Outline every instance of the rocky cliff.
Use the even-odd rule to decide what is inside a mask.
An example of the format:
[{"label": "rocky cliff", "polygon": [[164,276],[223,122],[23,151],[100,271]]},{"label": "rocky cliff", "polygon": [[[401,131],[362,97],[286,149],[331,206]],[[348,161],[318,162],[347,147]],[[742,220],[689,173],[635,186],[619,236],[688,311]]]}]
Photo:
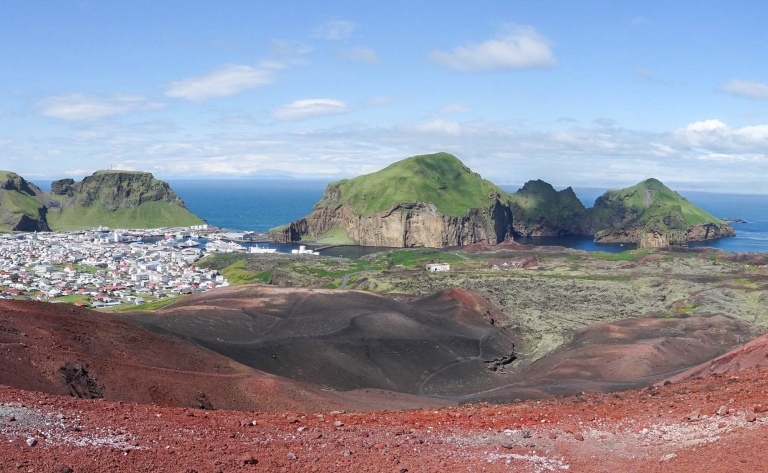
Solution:
[{"label": "rocky cliff", "polygon": [[507,201],[513,217],[513,228],[516,235],[528,237],[578,235],[588,234],[589,226],[585,218],[587,210],[570,187],[558,192],[551,185],[541,180],[527,181],[520,190],[508,196]]},{"label": "rocky cliff", "polygon": [[507,194],[469,169],[455,157],[446,153],[411,157],[375,173],[329,184],[322,199],[308,216],[272,231],[273,239],[280,242],[296,241],[304,237],[316,238],[336,229],[342,229],[355,244],[370,246],[413,247],[422,246],[434,247],[457,246],[481,242],[499,243],[512,234],[512,218],[510,209],[506,203]]},{"label": "rocky cliff", "polygon": [[344,241],[367,246],[413,247],[418,246],[438,247],[467,245],[484,242],[496,244],[511,236],[539,237],[544,236],[593,235],[597,243],[636,243],[641,247],[660,247],[733,235],[733,229],[725,222],[715,218],[653,178],[629,188],[608,192],[596,200],[594,208],[586,209],[570,187],[560,191],[542,180],[529,181],[515,193],[509,194],[473,172],[454,156],[444,153],[412,157],[395,163],[378,172],[329,184],[322,199],[308,216],[272,230],[272,238],[279,242],[293,242],[304,238],[317,239],[344,233]]},{"label": "rocky cliff", "polygon": [[459,246],[480,242],[499,243],[511,234],[511,215],[507,207],[496,200],[486,209],[471,209],[462,217],[447,216],[437,211],[434,205],[420,202],[397,204],[386,211],[363,216],[356,214],[347,204],[336,208],[323,207],[317,208],[309,215],[273,232],[273,238],[279,242],[299,241],[303,236],[318,237],[334,229],[343,229],[353,242],[365,246],[410,247],[434,247]]},{"label": "rocky cliff", "polygon": [[48,194],[40,189],[32,183],[15,173],[7,171],[0,171],[0,231],[45,231],[49,229],[46,219],[47,207],[55,204]]},{"label": "rocky cliff", "polygon": [[194,225],[204,222],[189,211],[184,203],[173,191],[167,183],[156,179],[151,173],[127,171],[99,171],[79,182],[67,179],[52,182],[52,196],[59,204],[48,211],[47,220],[53,230],[74,230],[102,226],[124,228],[151,228]]},{"label": "rocky cliff", "polygon": [[598,243],[637,243],[640,248],[656,248],[674,245],[686,245],[690,241],[702,241],[736,235],[733,228],[723,221],[709,214],[693,204],[655,179],[649,179],[634,186],[617,191],[609,191],[597,199],[594,206],[589,212],[590,224],[595,235],[594,241]]}]

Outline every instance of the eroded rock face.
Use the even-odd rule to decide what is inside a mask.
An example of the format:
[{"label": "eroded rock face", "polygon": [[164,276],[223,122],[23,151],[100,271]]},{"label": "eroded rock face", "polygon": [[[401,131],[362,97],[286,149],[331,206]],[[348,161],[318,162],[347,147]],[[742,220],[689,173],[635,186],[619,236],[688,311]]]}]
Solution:
[{"label": "eroded rock face", "polygon": [[344,205],[335,209],[327,207],[316,208],[310,215],[292,223],[275,235],[275,239],[280,242],[296,241],[304,235],[316,237],[334,228],[343,228],[357,244],[367,246],[412,247],[435,247],[458,246],[482,242],[499,243],[512,235],[512,216],[509,208],[496,200],[488,209],[470,209],[464,217],[452,217],[441,214],[432,205],[419,202],[402,204],[397,204],[385,212],[378,212],[365,216],[355,214],[350,207]]},{"label": "eroded rock face", "polygon": [[61,179],[62,180],[53,181],[51,185],[51,193],[58,195],[67,195],[71,197],[74,192],[75,181],[71,178]]},{"label": "eroded rock face", "polygon": [[735,231],[730,225],[724,224],[704,223],[706,224],[701,224],[690,226],[687,231],[687,241],[702,241],[720,238],[730,236],[735,236]]},{"label": "eroded rock face", "polygon": [[50,230],[45,220],[47,208],[54,204],[48,195],[32,183],[15,173],[0,170],[0,229],[15,231],[45,231]]},{"label": "eroded rock face", "polygon": [[691,241],[705,241],[735,235],[733,228],[726,224],[720,225],[712,223],[701,224],[688,226],[685,230],[668,230],[664,231],[656,230],[648,230],[642,227],[610,229],[597,232],[594,239],[595,243],[637,243],[639,248],[662,248],[670,246],[684,246]]},{"label": "eroded rock face", "polygon": [[513,228],[516,235],[527,237],[559,236],[572,235],[590,235],[588,212],[570,187],[557,192],[552,185],[540,180],[526,182],[523,187],[509,197],[509,203],[513,218]]},{"label": "eroded rock face", "polygon": [[670,234],[666,233],[650,232],[642,235],[638,244],[638,247],[643,248],[660,248],[670,246]]},{"label": "eroded rock face", "polygon": [[[175,204],[186,209],[186,205],[171,189],[168,183],[155,179],[152,174],[141,172],[98,172],[85,178],[80,182],[72,185],[70,189],[75,195],[76,202],[80,205],[87,206],[93,202],[98,202],[113,210],[120,208],[129,208],[136,207],[146,202],[161,201]],[[59,190],[68,191],[67,182],[57,181]]]}]

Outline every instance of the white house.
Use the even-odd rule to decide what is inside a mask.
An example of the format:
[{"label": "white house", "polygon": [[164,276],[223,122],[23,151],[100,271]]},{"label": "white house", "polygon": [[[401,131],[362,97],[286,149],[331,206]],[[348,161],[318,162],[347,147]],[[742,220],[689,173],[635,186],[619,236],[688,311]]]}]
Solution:
[{"label": "white house", "polygon": [[445,263],[432,263],[426,265],[426,268],[428,272],[446,272],[450,271],[450,265]]}]

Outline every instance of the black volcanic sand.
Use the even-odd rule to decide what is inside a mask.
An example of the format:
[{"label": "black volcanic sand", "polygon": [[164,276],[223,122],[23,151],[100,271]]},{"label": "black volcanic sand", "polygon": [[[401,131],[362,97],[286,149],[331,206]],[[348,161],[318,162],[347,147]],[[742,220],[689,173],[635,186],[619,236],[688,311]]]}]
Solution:
[{"label": "black volcanic sand", "polygon": [[465,291],[452,291],[468,297],[469,306],[446,294],[438,295],[409,304],[363,292],[275,288],[264,286],[239,286],[186,298],[160,311],[124,313],[123,317],[153,331],[176,335],[255,368],[292,379],[338,389],[374,388],[414,394],[441,395],[467,394],[495,387],[506,379],[490,368],[501,369],[512,357],[520,335],[509,329],[492,325],[494,307],[487,307]]},{"label": "black volcanic sand", "polygon": [[227,288],[189,297],[159,311],[124,313],[120,316],[153,331],[181,337],[257,369],[300,381],[341,390],[369,388],[448,398],[460,401],[503,401],[583,392],[613,391],[652,384],[656,380],[711,359],[760,335],[763,330],[722,316],[682,318],[633,318],[609,323],[594,324],[575,332],[570,342],[532,364],[519,362],[525,357],[514,352],[515,343],[520,347],[520,333],[491,324],[504,315],[482,295],[459,289],[450,289],[408,304],[365,292],[280,288],[256,285]]}]

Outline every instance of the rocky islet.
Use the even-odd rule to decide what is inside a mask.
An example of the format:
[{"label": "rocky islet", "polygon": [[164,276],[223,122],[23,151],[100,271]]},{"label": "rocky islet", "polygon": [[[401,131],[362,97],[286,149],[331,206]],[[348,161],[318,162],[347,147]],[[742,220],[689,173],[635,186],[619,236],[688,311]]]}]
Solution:
[{"label": "rocky islet", "polygon": [[542,180],[529,181],[517,192],[509,194],[473,172],[454,156],[446,153],[410,157],[375,173],[329,184],[322,199],[308,216],[271,231],[274,241],[286,243],[306,238],[317,238],[341,228],[351,243],[368,246],[413,247],[445,247],[470,245],[483,242],[498,244],[510,237],[590,235],[599,243],[635,243],[642,248],[657,248],[736,235],[731,226],[694,205],[656,179],[649,179],[629,188],[607,192],[597,200],[593,208],[585,208],[570,187],[559,192]]}]

